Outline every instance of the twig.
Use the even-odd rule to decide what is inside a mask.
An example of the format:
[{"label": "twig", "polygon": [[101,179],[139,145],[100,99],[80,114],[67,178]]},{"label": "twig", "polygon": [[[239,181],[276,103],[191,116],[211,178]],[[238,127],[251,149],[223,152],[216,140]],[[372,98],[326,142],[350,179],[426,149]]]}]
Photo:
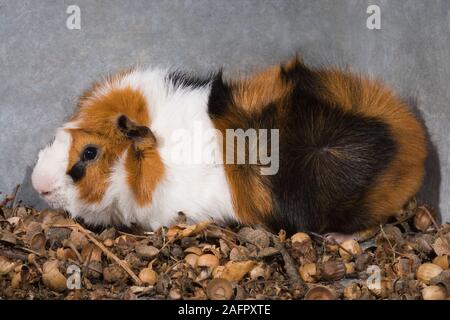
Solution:
[{"label": "twig", "polygon": [[12,250],[5,249],[0,247],[0,255],[13,260],[18,260],[27,261],[28,259],[28,255],[22,253],[16,252],[15,252]]},{"label": "twig", "polygon": [[[225,228],[221,227],[217,225],[211,225],[207,227],[210,227],[215,228],[223,232],[227,233],[232,236],[238,239],[239,241],[248,243],[253,245],[257,247],[257,249],[261,250],[262,248],[261,246],[256,243],[252,242],[236,233],[232,231]],[[259,228],[265,232],[271,237],[273,236],[272,234],[261,228]]]},{"label": "twig", "polygon": [[69,228],[76,229],[81,232],[93,243],[97,246],[104,252],[107,257],[115,261],[121,267],[126,271],[136,284],[140,286],[142,285],[142,281],[137,276],[125,262],[119,258],[94,237],[90,234],[87,230],[77,223],[78,224],[68,225],[52,225],[52,227],[58,227],[65,228],[63,227]]},{"label": "twig", "polygon": [[16,188],[13,195],[13,200],[12,207],[13,209],[16,208],[18,199],[17,196],[18,193],[21,187],[21,186],[19,183],[16,187]]},{"label": "twig", "polygon": [[43,256],[42,255],[42,254],[38,252],[28,248],[19,246],[14,247],[24,251],[34,254],[39,257]]},{"label": "twig", "polygon": [[67,245],[73,252],[74,250],[74,252],[77,257],[77,258],[80,262],[81,264],[83,261],[81,254],[78,251],[76,247],[73,243],[73,242],[68,239],[65,243],[65,245]]},{"label": "twig", "polygon": [[335,245],[336,245],[345,252],[353,259],[356,256],[346,249],[339,243],[334,239],[332,238],[327,238],[321,235],[314,232],[307,232],[310,234],[321,239],[324,243],[329,243]]},{"label": "twig", "polygon": [[[15,200],[17,194],[20,186],[20,184],[15,187],[13,194],[9,195],[6,196],[0,203],[0,207],[6,206],[8,203]],[[14,205],[14,201],[13,203],[12,208]]]},{"label": "twig", "polygon": [[119,234],[124,235],[125,235],[136,238],[144,239],[148,238],[148,236],[140,235],[136,235],[122,231],[118,231]]},{"label": "twig", "polygon": [[381,224],[380,225],[380,230],[383,236],[387,241],[393,254],[393,261],[395,261],[396,256],[396,252],[388,237],[383,228]]},{"label": "twig", "polygon": [[280,241],[277,235],[275,235],[263,229],[260,230],[262,230],[271,238],[273,242],[276,249],[278,249],[283,258],[284,262],[284,267],[293,287],[296,287],[302,285],[303,283],[299,275],[294,261],[284,246]]}]

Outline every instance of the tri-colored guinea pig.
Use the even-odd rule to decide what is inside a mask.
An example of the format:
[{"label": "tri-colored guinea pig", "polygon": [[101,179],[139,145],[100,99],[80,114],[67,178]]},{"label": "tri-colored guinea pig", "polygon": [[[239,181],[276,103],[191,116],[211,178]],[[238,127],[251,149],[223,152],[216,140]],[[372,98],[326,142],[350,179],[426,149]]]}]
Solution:
[{"label": "tri-colored guinea pig", "polygon": [[[419,189],[423,178],[426,147],[424,130],[404,103],[379,82],[335,69],[316,69],[308,67],[297,58],[279,66],[273,67],[244,79],[224,80],[221,73],[202,79],[164,69],[131,70],[120,73],[92,86],[80,99],[77,109],[68,122],[57,129],[54,141],[41,151],[32,175],[33,186],[51,206],[66,210],[74,217],[80,217],[90,224],[99,225],[121,224],[128,226],[134,223],[149,230],[168,225],[177,218],[180,210],[193,222],[210,219],[220,222],[232,221],[250,225],[261,224],[275,230],[351,233],[382,223],[397,212]],[[230,161],[225,150],[231,141],[224,141],[228,130],[240,130],[246,134],[248,130],[277,134],[264,139],[259,135],[247,135],[245,151],[249,153],[265,150],[270,157],[277,160],[274,173],[266,174],[262,172],[270,163]],[[195,139],[198,150],[209,150],[208,160],[186,161],[184,151],[193,152],[191,146]],[[250,138],[257,136],[256,145],[251,145]]]}]

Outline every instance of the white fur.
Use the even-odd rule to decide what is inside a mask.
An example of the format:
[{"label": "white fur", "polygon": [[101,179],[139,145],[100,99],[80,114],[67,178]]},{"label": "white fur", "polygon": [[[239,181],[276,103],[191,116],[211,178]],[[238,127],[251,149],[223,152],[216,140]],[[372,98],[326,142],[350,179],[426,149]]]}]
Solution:
[{"label": "white fur", "polygon": [[[200,126],[203,133],[209,133],[215,128],[207,112],[207,103],[210,92],[210,86],[194,89],[187,87],[174,88],[166,79],[167,71],[160,69],[149,69],[144,71],[136,70],[113,83],[106,83],[96,91],[91,99],[97,99],[116,88],[130,87],[140,91],[146,99],[151,120],[151,129],[158,141],[158,149],[165,167],[164,177],[154,191],[151,204],[142,208],[138,206],[126,181],[126,174],[123,155],[117,161],[109,178],[109,186],[101,203],[95,205],[84,203],[80,200],[70,178],[66,174],[68,152],[70,148],[70,140],[64,132],[64,127],[59,129],[54,143],[42,151],[33,173],[33,185],[38,189],[42,180],[55,181],[51,187],[59,189],[53,197],[64,200],[58,201],[47,200],[50,205],[65,208],[75,217],[82,217],[87,223],[104,225],[121,223],[128,226],[134,223],[149,230],[170,224],[178,216],[178,212],[183,211],[192,223],[207,219],[213,219],[219,222],[235,219],[229,188],[219,154],[214,154],[214,161],[203,161],[199,163],[178,163],[173,157],[173,144],[171,144],[173,133],[180,129],[187,133],[193,133]],[[215,143],[219,149],[220,144],[216,137]],[[208,144],[205,140],[203,147]]]}]

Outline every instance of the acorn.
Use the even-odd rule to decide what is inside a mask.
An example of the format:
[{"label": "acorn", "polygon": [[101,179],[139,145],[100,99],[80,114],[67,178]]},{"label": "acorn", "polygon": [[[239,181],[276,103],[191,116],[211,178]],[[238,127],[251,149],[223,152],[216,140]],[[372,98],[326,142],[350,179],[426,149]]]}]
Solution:
[{"label": "acorn", "polygon": [[206,293],[209,299],[214,300],[230,300],[233,294],[233,289],[231,284],[228,280],[221,278],[213,278],[208,284],[208,285],[206,289]]},{"label": "acorn", "polygon": [[206,267],[212,269],[218,266],[219,264],[219,260],[215,255],[211,254],[204,254],[200,256],[197,261],[197,266],[200,267]]},{"label": "acorn", "polygon": [[419,230],[423,232],[427,230],[432,224],[431,214],[430,213],[426,207],[422,206],[420,206],[416,211],[414,218],[414,226],[415,226],[417,230]]},{"label": "acorn", "polygon": [[316,286],[310,289],[309,289],[305,296],[304,300],[335,300],[336,298],[336,294],[334,290],[328,287],[324,286]]},{"label": "acorn", "polygon": [[442,255],[435,257],[433,260],[433,264],[435,264],[439,266],[444,270],[448,270],[449,268],[449,256],[447,255]]},{"label": "acorn", "polygon": [[352,239],[350,239],[345,241],[341,244],[341,248],[339,249],[339,253],[341,257],[345,260],[351,260],[353,257],[358,255],[362,253],[362,250],[357,241]]},{"label": "acorn", "polygon": [[302,279],[306,282],[311,283],[315,282],[318,276],[318,269],[316,264],[314,263],[307,263],[300,266],[298,271]]},{"label": "acorn", "polygon": [[426,284],[429,284],[430,280],[435,277],[439,276],[443,269],[439,266],[435,264],[431,263],[423,263],[418,269],[416,273],[416,275],[417,279]]},{"label": "acorn", "polygon": [[153,285],[156,283],[157,279],[157,275],[155,271],[154,271],[150,268],[145,268],[141,270],[138,277],[144,283],[149,285]]},{"label": "acorn", "polygon": [[423,300],[445,300],[447,296],[447,290],[444,288],[438,285],[432,285],[426,287],[422,289],[422,296]]},{"label": "acorn", "polygon": [[344,299],[349,300],[355,300],[359,299],[362,295],[362,291],[360,286],[358,283],[354,282],[353,282],[348,285],[345,288],[343,293]]},{"label": "acorn", "polygon": [[333,280],[337,280],[341,279],[345,276],[346,272],[346,268],[345,264],[341,261],[333,260],[335,261],[331,260],[320,265],[320,272],[321,278],[328,281]]}]

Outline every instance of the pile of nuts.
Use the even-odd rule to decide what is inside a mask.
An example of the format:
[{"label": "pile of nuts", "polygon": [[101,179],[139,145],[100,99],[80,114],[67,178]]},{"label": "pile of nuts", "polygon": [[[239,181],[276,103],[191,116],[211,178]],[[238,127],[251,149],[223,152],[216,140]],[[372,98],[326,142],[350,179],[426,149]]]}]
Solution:
[{"label": "pile of nuts", "polygon": [[425,206],[417,206],[413,201],[396,221],[358,234],[341,243],[316,234],[299,232],[288,238],[282,230],[277,236],[264,230],[247,227],[225,228],[208,221],[193,225],[187,225],[180,214],[180,221],[170,227],[150,232],[109,228],[95,232],[71,219],[61,212],[46,210],[39,212],[31,208],[0,206],[0,298],[7,299],[276,299],[415,299],[434,300],[449,299],[450,291],[450,224],[438,225],[432,212]]},{"label": "pile of nuts", "polygon": [[[422,206],[408,209],[414,217],[408,220],[386,225],[359,235],[355,235],[355,239],[350,239],[338,244],[331,241],[324,241],[322,247],[317,247],[309,235],[305,233],[298,233],[291,237],[292,253],[300,265],[298,271],[303,281],[308,284],[310,289],[305,298],[310,299],[408,299],[439,300],[450,299],[450,272],[449,268],[450,256],[450,225],[446,224],[438,226],[428,208]],[[357,241],[359,237],[364,239],[368,234],[370,238]]]}]

